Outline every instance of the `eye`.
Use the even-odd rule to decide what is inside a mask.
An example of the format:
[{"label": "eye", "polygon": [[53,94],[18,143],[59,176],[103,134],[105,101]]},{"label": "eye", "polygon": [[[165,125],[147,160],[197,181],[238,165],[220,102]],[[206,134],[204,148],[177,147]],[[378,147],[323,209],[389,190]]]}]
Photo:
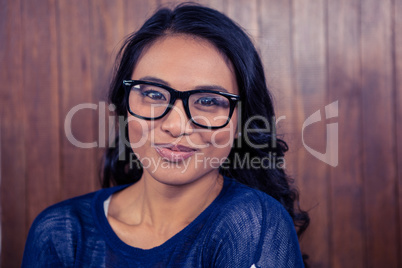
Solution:
[{"label": "eye", "polygon": [[215,99],[217,98],[209,97],[204,97],[199,99],[194,103],[199,104],[203,106],[210,106],[219,105],[219,102]]},{"label": "eye", "polygon": [[225,98],[218,96],[204,96],[199,98],[193,103],[196,105],[198,105],[202,107],[214,107],[219,108],[217,107],[224,108],[228,108],[229,106],[228,100]]},{"label": "eye", "polygon": [[153,90],[146,90],[148,91],[144,91],[141,93],[144,97],[148,97],[151,98],[153,100],[166,100],[165,96],[160,92]]}]

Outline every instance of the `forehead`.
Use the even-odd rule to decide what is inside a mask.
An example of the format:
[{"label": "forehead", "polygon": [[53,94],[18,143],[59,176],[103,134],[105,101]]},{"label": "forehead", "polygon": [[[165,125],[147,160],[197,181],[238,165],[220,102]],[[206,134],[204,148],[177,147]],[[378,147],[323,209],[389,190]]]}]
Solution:
[{"label": "forehead", "polygon": [[236,80],[232,64],[215,46],[208,41],[204,39],[188,35],[169,35],[157,40],[144,50],[136,64],[132,75],[132,79],[137,80],[147,76],[155,77],[168,82],[170,86],[180,89],[187,90],[197,86],[206,85],[218,85],[226,88],[228,92],[236,94],[238,93]]}]

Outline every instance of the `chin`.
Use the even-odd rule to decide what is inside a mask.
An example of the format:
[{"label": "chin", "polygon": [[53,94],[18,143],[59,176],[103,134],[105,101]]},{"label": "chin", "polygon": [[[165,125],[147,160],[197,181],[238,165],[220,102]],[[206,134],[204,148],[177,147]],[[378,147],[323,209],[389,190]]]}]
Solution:
[{"label": "chin", "polygon": [[[211,174],[215,170],[197,170],[188,167],[187,169],[183,167],[182,168],[176,167],[172,167],[168,168],[159,168],[155,172],[150,174],[153,178],[159,182],[167,185],[176,186],[182,186],[187,185],[199,180],[207,174]],[[215,171],[218,173],[218,170]]]}]

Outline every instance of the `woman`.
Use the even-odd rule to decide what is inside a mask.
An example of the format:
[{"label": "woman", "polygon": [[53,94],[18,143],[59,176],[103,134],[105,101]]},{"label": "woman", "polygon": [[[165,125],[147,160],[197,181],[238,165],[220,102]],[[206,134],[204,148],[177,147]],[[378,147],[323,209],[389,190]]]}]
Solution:
[{"label": "woman", "polygon": [[274,132],[267,124],[274,116],[273,106],[265,84],[263,68],[255,49],[246,34],[226,16],[214,10],[196,5],[183,4],[172,10],[160,9],[135,33],[128,38],[120,53],[120,61],[111,87],[110,102],[116,106],[120,129],[115,148],[109,148],[105,160],[103,190],[56,204],[40,214],[31,228],[24,253],[23,266],[79,267],[83,266],[104,267],[302,267],[303,263],[297,239],[295,225],[300,235],[308,225],[308,215],[297,208],[297,192],[290,188],[281,160],[287,147],[284,142],[276,139]]}]

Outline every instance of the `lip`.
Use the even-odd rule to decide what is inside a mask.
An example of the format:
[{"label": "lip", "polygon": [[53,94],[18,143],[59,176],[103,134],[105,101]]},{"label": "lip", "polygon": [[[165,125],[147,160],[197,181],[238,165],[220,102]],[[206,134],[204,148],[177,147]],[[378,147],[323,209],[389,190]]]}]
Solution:
[{"label": "lip", "polygon": [[164,159],[171,162],[175,162],[182,161],[192,156],[196,153],[197,150],[186,146],[176,144],[159,144],[155,146],[155,148],[156,152]]}]

